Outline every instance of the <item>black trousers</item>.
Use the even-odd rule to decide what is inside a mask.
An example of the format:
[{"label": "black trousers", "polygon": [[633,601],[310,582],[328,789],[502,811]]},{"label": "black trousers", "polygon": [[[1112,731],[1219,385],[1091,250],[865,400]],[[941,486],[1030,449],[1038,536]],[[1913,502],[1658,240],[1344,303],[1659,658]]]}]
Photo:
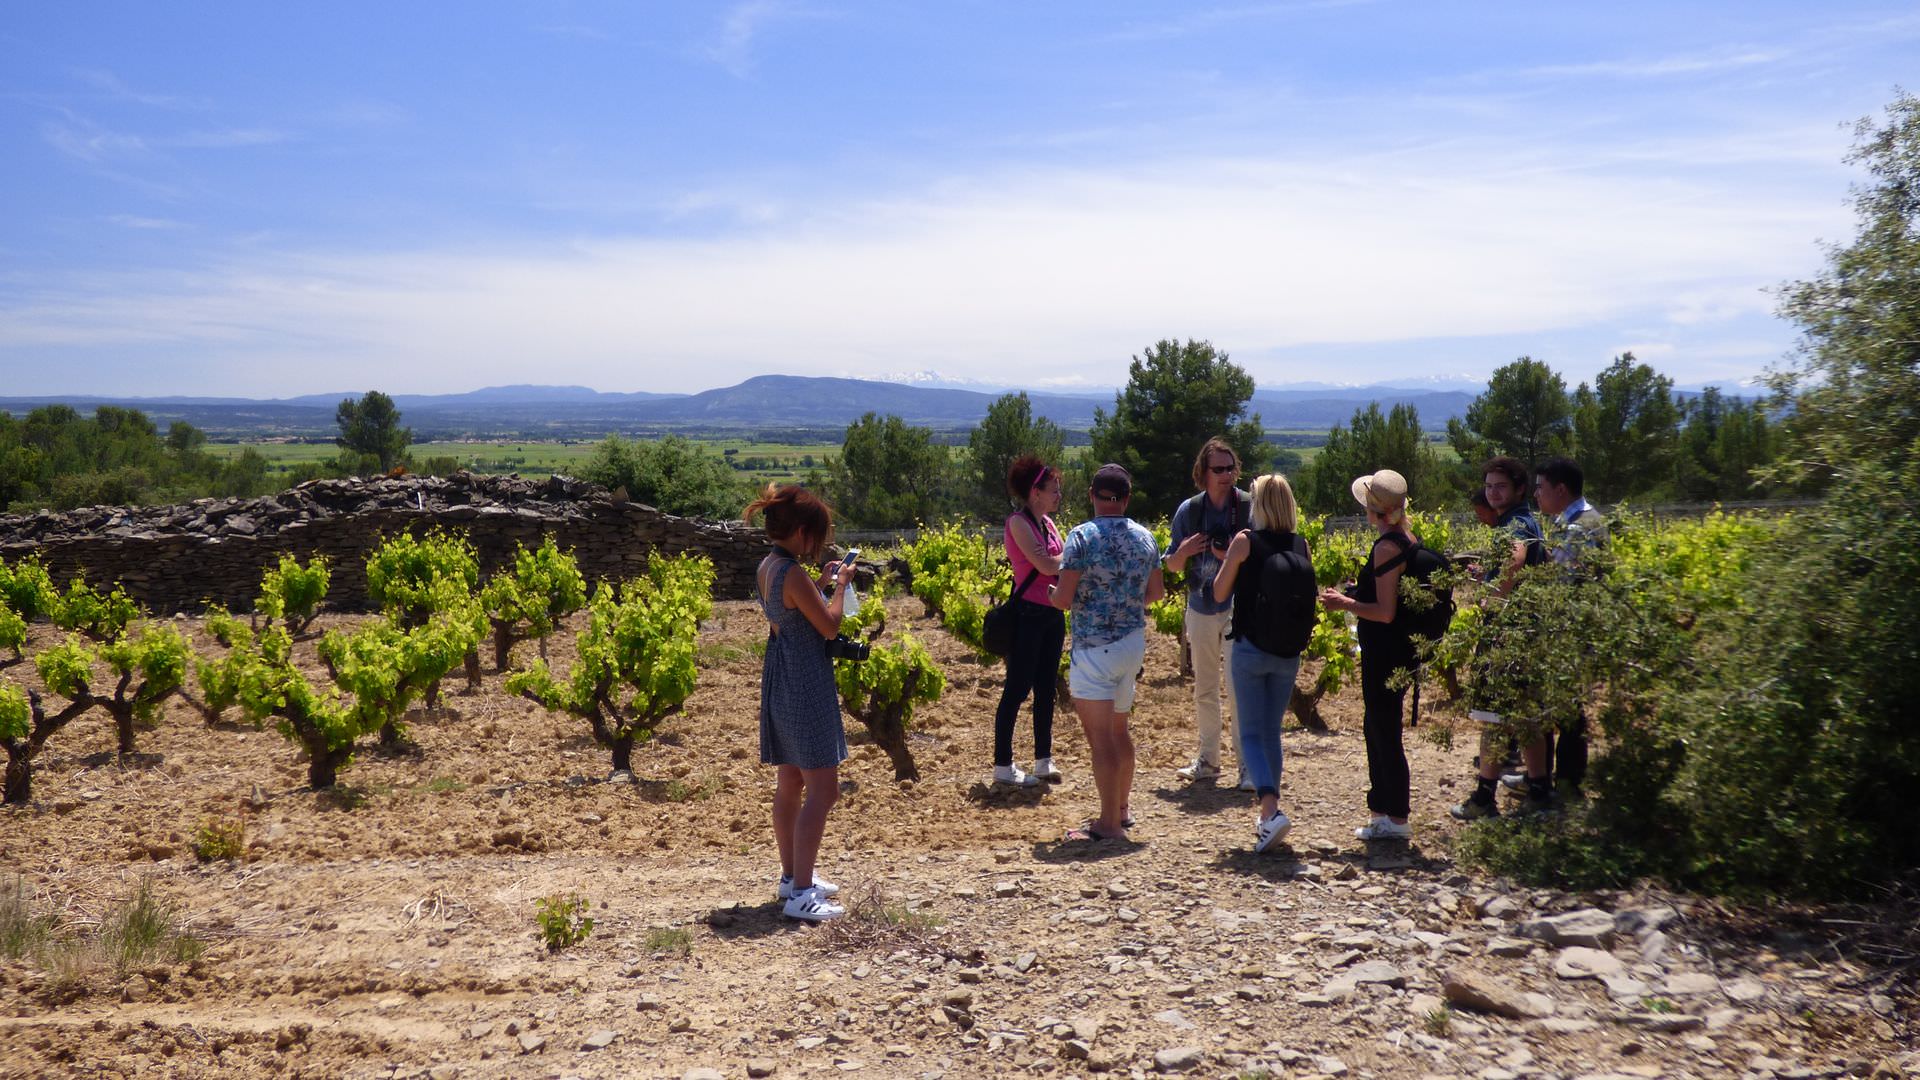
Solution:
[{"label": "black trousers", "polygon": [[1064,647],[1065,615],[1061,610],[1022,599],[1018,603],[1018,617],[1013,645],[1006,658],[1006,677],[995,715],[994,765],[1009,766],[1013,763],[1013,734],[1020,703],[1032,694],[1035,757],[1051,757],[1058,665]]},{"label": "black trousers", "polygon": [[1587,771],[1589,752],[1587,716],[1583,710],[1571,720],[1562,725],[1559,731],[1547,734],[1547,753],[1556,783],[1578,787],[1583,783]]},{"label": "black trousers", "polygon": [[1403,743],[1403,709],[1406,690],[1390,688],[1389,683],[1396,671],[1415,667],[1416,654],[1405,636],[1384,629],[1370,633],[1370,623],[1361,621],[1361,678],[1364,712],[1364,731],[1370,785],[1366,803],[1371,812],[1405,819],[1410,813],[1410,771]]}]

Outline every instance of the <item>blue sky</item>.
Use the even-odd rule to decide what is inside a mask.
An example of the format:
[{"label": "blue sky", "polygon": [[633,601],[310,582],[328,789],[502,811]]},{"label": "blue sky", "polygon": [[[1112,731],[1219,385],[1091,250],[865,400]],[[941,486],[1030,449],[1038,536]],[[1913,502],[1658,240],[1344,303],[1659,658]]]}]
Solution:
[{"label": "blue sky", "polygon": [[337,391],[442,392],[524,381],[617,390],[695,391],[764,373],[875,376],[917,371],[1030,388],[1116,385],[1130,356],[1161,337],[1208,338],[1265,384],[1482,375],[1524,353],[1547,361],[1576,383],[1628,348],[1683,384],[1740,380],[1783,361],[1794,340],[1768,289],[1819,269],[1822,244],[1849,237],[1850,122],[1879,112],[1920,55],[1920,16],[1909,3],[1531,4],[1307,2],[1208,6],[1126,3],[749,3],[8,4],[0,16],[0,392],[279,395]]}]

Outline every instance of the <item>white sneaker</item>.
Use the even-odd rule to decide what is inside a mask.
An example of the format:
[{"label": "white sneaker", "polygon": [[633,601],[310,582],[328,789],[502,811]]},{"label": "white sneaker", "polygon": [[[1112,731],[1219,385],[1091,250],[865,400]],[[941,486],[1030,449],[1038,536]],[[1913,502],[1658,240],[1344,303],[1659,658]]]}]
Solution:
[{"label": "white sneaker", "polygon": [[1063,778],[1063,773],[1055,766],[1052,757],[1035,758],[1034,766],[1030,775],[1042,781],[1049,782],[1060,782]]},{"label": "white sneaker", "polygon": [[1527,787],[1527,778],[1525,772],[1510,772],[1503,774],[1500,781],[1501,785],[1507,789],[1517,791],[1525,791]]},{"label": "white sneaker", "polygon": [[1020,787],[1032,787],[1038,785],[1042,781],[1037,777],[1022,771],[1016,766],[995,766],[993,781],[994,785]]},{"label": "white sneaker", "polygon": [[1239,773],[1236,782],[1236,787],[1239,791],[1252,793],[1257,790],[1253,782],[1243,768]]},{"label": "white sneaker", "polygon": [[1369,825],[1355,829],[1355,837],[1364,841],[1409,840],[1413,834],[1409,823],[1394,823],[1387,815],[1375,814]]},{"label": "white sneaker", "polygon": [[1177,770],[1177,775],[1183,779],[1196,782],[1217,779],[1220,774],[1218,767],[1197,757],[1190,765]]},{"label": "white sneaker", "polygon": [[[815,874],[811,888],[815,892],[824,897],[833,897],[841,891],[839,886]],[[784,902],[796,896],[793,879],[789,876],[782,876],[777,887],[777,899]]]},{"label": "white sneaker", "polygon": [[812,922],[821,922],[846,915],[844,907],[827,899],[816,887],[799,891],[785,902],[782,910],[786,917]]},{"label": "white sneaker", "polygon": [[1273,816],[1259,823],[1256,829],[1257,841],[1254,849],[1256,853],[1266,851],[1271,845],[1286,835],[1291,827],[1291,821],[1284,813],[1276,811]]}]

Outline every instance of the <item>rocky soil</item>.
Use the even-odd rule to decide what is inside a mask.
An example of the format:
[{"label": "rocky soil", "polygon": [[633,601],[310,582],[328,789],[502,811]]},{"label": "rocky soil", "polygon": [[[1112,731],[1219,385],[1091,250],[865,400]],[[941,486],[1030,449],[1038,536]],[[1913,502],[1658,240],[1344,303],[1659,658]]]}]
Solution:
[{"label": "rocky soil", "polygon": [[[176,701],[130,763],[115,762],[110,721],[96,713],[56,736],[38,763],[34,805],[0,812],[0,867],[21,874],[33,905],[83,933],[145,876],[207,947],[199,960],[132,970],[0,960],[0,1077],[177,1075],[358,1077],[1129,1076],[1794,1077],[1914,1075],[1915,1002],[1886,973],[1806,932],[1653,890],[1583,895],[1527,889],[1468,873],[1449,861],[1446,806],[1463,796],[1472,751],[1409,738],[1416,792],[1414,842],[1370,847],[1356,840],[1365,776],[1356,690],[1330,702],[1331,736],[1288,731],[1284,807],[1297,823],[1286,848],[1254,856],[1249,797],[1226,786],[1186,786],[1173,773],[1193,752],[1190,703],[1169,638],[1154,639],[1134,725],[1140,749],[1132,841],[1074,845],[1060,838],[1095,806],[1077,725],[1063,712],[1056,753],[1067,779],[1040,792],[1005,794],[986,788],[997,675],[920,618],[895,618],[929,643],[951,679],[947,698],[923,711],[913,743],[925,780],[903,788],[857,727],[821,870],[844,886],[857,915],[827,928],[796,925],[778,916],[767,806],[772,774],[757,764],[757,651],[765,627],[752,604],[724,603],[703,635],[701,689],[635,758],[638,782],[605,782],[609,758],[578,722],[506,696],[492,673],[478,694],[451,683],[447,710],[416,717],[414,754],[362,753],[335,794],[304,791],[304,766],[277,733],[205,722]],[[595,926],[585,943],[550,954],[535,931],[535,900],[559,892],[588,897]],[[245,822],[242,859],[201,864],[191,851],[195,829],[208,819]],[[572,643],[563,633],[552,653],[564,669]],[[30,664],[3,673],[31,686]]]}]

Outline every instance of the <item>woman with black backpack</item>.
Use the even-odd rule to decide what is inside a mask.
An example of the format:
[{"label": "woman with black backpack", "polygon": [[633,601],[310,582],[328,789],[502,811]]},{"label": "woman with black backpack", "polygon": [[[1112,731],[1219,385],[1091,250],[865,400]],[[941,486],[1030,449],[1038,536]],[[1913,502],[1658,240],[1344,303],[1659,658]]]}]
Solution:
[{"label": "woman with black backpack", "polygon": [[1405,625],[1396,625],[1395,618],[1400,610],[1398,585],[1410,553],[1419,543],[1406,529],[1408,494],[1405,478],[1395,470],[1385,469],[1353,480],[1351,490],[1378,536],[1351,592],[1323,589],[1319,600],[1330,609],[1353,613],[1358,619],[1365,734],[1370,782],[1367,804],[1373,816],[1369,824],[1356,829],[1355,836],[1366,841],[1410,839],[1410,772],[1401,735],[1405,689],[1391,687],[1395,672],[1417,665],[1417,653]]},{"label": "woman with black backpack", "polygon": [[1298,510],[1287,478],[1277,473],[1257,477],[1251,487],[1251,529],[1240,531],[1230,543],[1212,585],[1216,604],[1232,599],[1230,670],[1238,717],[1236,727],[1240,757],[1259,804],[1255,851],[1264,852],[1288,832],[1292,821],[1278,808],[1278,790],[1284,758],[1281,731],[1304,650],[1317,617],[1311,559],[1305,540],[1297,535]]}]

